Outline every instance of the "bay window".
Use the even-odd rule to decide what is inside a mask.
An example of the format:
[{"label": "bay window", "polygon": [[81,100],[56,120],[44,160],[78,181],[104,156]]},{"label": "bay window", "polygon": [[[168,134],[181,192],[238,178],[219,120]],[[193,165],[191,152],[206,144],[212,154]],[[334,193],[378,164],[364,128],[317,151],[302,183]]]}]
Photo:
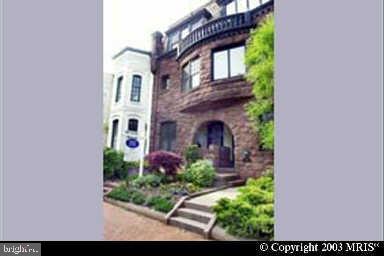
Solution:
[{"label": "bay window", "polygon": [[198,58],[189,62],[183,67],[182,76],[182,91],[188,91],[199,86],[200,82],[200,59]]},{"label": "bay window", "polygon": [[140,102],[141,92],[141,86],[142,80],[141,76],[137,75],[134,75],[132,79],[131,94],[131,101],[134,102]]},{"label": "bay window", "polygon": [[268,1],[269,0],[234,0],[227,4],[225,8],[226,12],[226,15],[232,15],[238,13],[246,12],[255,8]]},{"label": "bay window", "polygon": [[234,77],[245,74],[245,66],[244,62],[245,46],[238,46],[231,48],[214,52],[213,55],[213,80],[223,79],[226,78]]},{"label": "bay window", "polygon": [[116,149],[117,145],[118,131],[119,121],[120,120],[116,119],[114,121],[113,119],[112,126],[111,138],[110,147]]},{"label": "bay window", "polygon": [[115,101],[116,103],[120,101],[121,97],[121,89],[123,80],[123,76],[119,76],[117,79],[116,87],[115,96]]}]

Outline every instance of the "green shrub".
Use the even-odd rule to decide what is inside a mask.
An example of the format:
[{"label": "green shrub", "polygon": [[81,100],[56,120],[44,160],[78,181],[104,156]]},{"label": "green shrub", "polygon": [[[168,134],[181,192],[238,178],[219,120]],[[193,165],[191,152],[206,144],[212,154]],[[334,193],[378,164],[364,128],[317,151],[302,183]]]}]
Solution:
[{"label": "green shrub", "polygon": [[123,152],[117,151],[113,149],[109,148],[104,148],[103,155],[103,167],[104,179],[119,178],[121,174],[123,177],[124,169],[124,156]]},{"label": "green shrub", "polygon": [[111,191],[111,192],[107,194],[107,197],[118,200],[128,202],[132,201],[131,200],[133,190],[127,189],[127,187],[125,186],[120,186],[115,188]]},{"label": "green shrub", "polygon": [[187,147],[184,154],[185,159],[187,163],[187,166],[189,166],[202,158],[200,154],[199,147],[196,145],[191,145]]},{"label": "green shrub", "polygon": [[135,178],[137,179],[132,180],[131,184],[135,187],[139,188],[146,187],[158,187],[164,180],[165,179],[163,175],[148,174],[140,177]]},{"label": "green shrub", "polygon": [[273,112],[274,106],[273,102],[274,92],[274,21],[273,16],[269,16],[256,28],[252,32],[246,48],[245,61],[247,68],[247,79],[253,86],[252,91],[255,97],[252,101],[246,105],[246,111],[249,118],[253,123],[260,138],[260,143],[263,149],[270,150],[274,150],[274,129]]},{"label": "green shrub", "polygon": [[189,167],[187,169],[184,174],[184,176],[185,180],[192,183],[197,186],[202,187],[208,187],[212,186],[214,181],[215,175],[215,170],[211,162],[207,160],[198,160],[198,161],[194,163]]},{"label": "green shrub", "polygon": [[131,202],[135,204],[140,205],[144,204],[146,200],[146,196],[141,192],[137,190],[135,191],[133,191],[131,195]]},{"label": "green shrub", "polygon": [[274,184],[273,171],[268,170],[263,176],[257,179],[249,179],[244,187],[239,190],[239,194],[236,198],[232,200],[225,198],[218,201],[214,208],[217,218],[218,223],[226,229],[231,234],[242,237],[264,239],[273,239],[274,227]]},{"label": "green shrub", "polygon": [[150,197],[147,202],[147,206],[148,206],[156,210],[162,212],[167,213],[172,209],[174,205],[171,200],[167,197],[161,196],[152,196],[154,197]]},{"label": "green shrub", "polygon": [[274,121],[267,121],[269,122],[264,122],[260,124],[259,128],[259,132],[261,140],[262,147],[265,149],[270,150],[274,149]]},{"label": "green shrub", "polygon": [[113,189],[108,195],[107,193],[107,197],[118,200],[126,202],[131,202],[135,204],[142,205],[146,200],[146,198],[144,194],[140,191],[136,189],[128,188],[126,186],[122,185]]},{"label": "green shrub", "polygon": [[133,181],[139,177],[139,175],[137,174],[130,174],[132,175],[128,175],[126,178],[126,183],[128,187]]},{"label": "green shrub", "polygon": [[197,192],[201,190],[201,187],[196,185],[192,183],[187,183],[186,186],[187,191],[191,194]]}]

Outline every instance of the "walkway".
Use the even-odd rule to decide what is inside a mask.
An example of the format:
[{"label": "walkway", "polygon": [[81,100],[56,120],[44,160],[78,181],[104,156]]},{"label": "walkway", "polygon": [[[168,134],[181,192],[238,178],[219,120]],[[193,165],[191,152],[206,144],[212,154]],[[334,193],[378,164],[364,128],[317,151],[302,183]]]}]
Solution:
[{"label": "walkway", "polygon": [[173,226],[167,225],[158,221],[125,210],[107,203],[103,201],[104,215],[104,238],[111,241],[116,240],[150,240],[154,241],[159,240],[167,240],[171,241],[178,240],[204,240],[203,237],[197,234],[186,231]]},{"label": "walkway", "polygon": [[216,192],[211,193],[194,198],[187,201],[197,204],[206,206],[210,208],[215,205],[215,204],[219,199],[224,198],[235,199],[238,194],[238,188],[240,187],[232,187],[234,188],[229,188],[224,190],[220,190]]}]

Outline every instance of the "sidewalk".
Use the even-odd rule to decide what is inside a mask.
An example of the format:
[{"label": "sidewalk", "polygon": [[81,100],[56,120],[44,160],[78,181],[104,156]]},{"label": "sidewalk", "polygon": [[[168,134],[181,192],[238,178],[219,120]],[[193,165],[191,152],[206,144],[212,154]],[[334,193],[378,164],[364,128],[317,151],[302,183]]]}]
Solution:
[{"label": "sidewalk", "polygon": [[107,203],[103,201],[104,217],[104,238],[111,241],[116,240],[150,240],[154,241],[159,240],[167,240],[171,241],[176,240],[180,241],[185,240],[205,240],[203,237],[197,234],[186,231],[173,226],[167,225],[158,221],[142,216],[138,215],[135,213],[127,211]]}]

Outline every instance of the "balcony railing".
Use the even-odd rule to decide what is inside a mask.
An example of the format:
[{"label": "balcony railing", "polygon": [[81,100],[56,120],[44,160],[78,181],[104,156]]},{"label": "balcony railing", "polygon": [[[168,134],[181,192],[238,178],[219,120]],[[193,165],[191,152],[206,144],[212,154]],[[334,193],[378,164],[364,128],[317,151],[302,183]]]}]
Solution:
[{"label": "balcony railing", "polygon": [[214,36],[220,34],[235,30],[249,28],[255,25],[255,17],[259,15],[267,7],[273,5],[273,0],[266,3],[251,11],[232,15],[219,18],[205,24],[193,31],[180,42],[179,47],[178,55],[180,56],[187,50],[199,42]]}]

